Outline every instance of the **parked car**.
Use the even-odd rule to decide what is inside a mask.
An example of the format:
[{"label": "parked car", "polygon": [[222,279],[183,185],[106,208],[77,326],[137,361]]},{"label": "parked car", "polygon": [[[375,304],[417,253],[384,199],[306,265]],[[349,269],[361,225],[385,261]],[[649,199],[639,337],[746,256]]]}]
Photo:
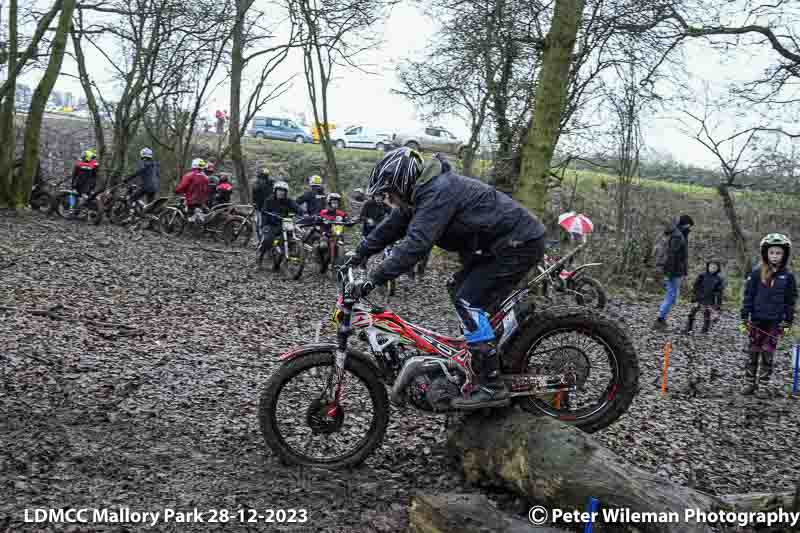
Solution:
[{"label": "parked car", "polygon": [[293,141],[297,143],[311,143],[312,139],[310,135],[290,119],[271,117],[254,117],[253,124],[248,133],[257,138],[273,139],[280,140]]},{"label": "parked car", "polygon": [[362,125],[353,125],[334,135],[333,140],[336,147],[341,148],[353,148],[376,149],[384,152],[386,146],[391,146],[391,133],[385,132]]},{"label": "parked car", "polygon": [[451,153],[452,154],[457,154],[460,158],[466,143],[456,137],[448,131],[440,127],[426,127],[421,132],[400,133],[394,134],[392,138],[392,144],[397,147],[406,146],[415,150]]}]

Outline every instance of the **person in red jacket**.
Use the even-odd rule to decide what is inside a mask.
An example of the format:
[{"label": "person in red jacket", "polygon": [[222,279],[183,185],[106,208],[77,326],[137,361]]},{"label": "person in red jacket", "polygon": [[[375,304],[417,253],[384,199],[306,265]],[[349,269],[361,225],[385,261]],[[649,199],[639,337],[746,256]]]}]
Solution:
[{"label": "person in red jacket", "polygon": [[326,200],[327,204],[327,208],[320,210],[319,216],[329,221],[335,221],[338,217],[340,221],[346,219],[347,215],[345,212],[338,209],[341,202],[341,196],[337,193],[329,193]]},{"label": "person in red jacket", "polygon": [[78,193],[81,196],[87,197],[93,193],[96,185],[97,177],[97,171],[98,165],[95,152],[92,150],[87,150],[82,153],[81,158],[75,162],[72,175],[72,186]]},{"label": "person in red jacket", "polygon": [[206,162],[201,159],[194,159],[192,162],[192,170],[184,175],[175,191],[176,193],[185,195],[187,213],[192,217],[196,208],[202,209],[205,205],[208,199],[208,189],[209,185],[208,178],[203,171],[206,166]]}]

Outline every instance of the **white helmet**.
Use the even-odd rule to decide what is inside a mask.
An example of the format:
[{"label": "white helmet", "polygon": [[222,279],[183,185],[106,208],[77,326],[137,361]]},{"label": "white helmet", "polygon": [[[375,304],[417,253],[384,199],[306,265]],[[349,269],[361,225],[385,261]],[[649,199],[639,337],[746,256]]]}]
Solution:
[{"label": "white helmet", "polygon": [[277,181],[273,187],[273,191],[277,191],[279,189],[283,189],[286,193],[287,197],[289,193],[289,186],[287,182],[283,181]]},{"label": "white helmet", "polygon": [[140,158],[143,159],[152,159],[153,155],[153,153],[151,149],[147,147],[144,147],[140,152]]}]

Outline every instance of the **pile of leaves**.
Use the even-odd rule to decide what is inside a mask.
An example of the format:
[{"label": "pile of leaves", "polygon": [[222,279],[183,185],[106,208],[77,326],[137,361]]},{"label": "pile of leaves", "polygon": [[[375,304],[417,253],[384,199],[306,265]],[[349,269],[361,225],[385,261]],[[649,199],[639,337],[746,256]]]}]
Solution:
[{"label": "pile of leaves", "polygon": [[[40,531],[42,524],[24,523],[25,508],[128,508],[150,512],[169,507],[182,510],[307,508],[308,523],[278,526],[269,531],[394,532],[406,529],[408,500],[415,491],[468,491],[446,452],[444,419],[393,409],[387,439],[362,468],[348,472],[325,472],[284,466],[265,448],[257,422],[258,399],[267,380],[279,365],[278,354],[293,346],[312,341],[319,322],[329,318],[336,291],[330,280],[308,271],[297,283],[253,268],[252,250],[218,248],[214,243],[136,233],[103,223],[100,227],[32,215],[19,217],[0,215],[0,270],[4,289],[0,295],[0,492],[0,530]],[[626,416],[596,436],[633,464],[712,493],[791,490],[800,470],[792,458],[800,414],[793,400],[782,397],[769,402],[737,396],[744,355],[734,313],[726,313],[710,335],[654,334],[650,329],[657,304],[611,301],[610,308],[635,338],[642,366],[642,390]],[[457,334],[457,322],[443,286],[451,268],[444,256],[433,256],[429,274],[415,284],[401,277],[398,296],[390,305],[406,319],[445,333]],[[667,398],[661,398],[662,353],[667,339],[672,341]],[[790,357],[782,352],[777,358],[775,387],[790,382]],[[118,525],[92,525],[92,531],[119,531]],[[675,328],[686,313],[680,305],[673,316]],[[244,526],[219,524],[225,530],[247,530]],[[187,531],[213,529],[202,525],[180,528]],[[333,339],[333,331],[326,326],[321,336]],[[70,530],[66,523],[52,530]]]}]

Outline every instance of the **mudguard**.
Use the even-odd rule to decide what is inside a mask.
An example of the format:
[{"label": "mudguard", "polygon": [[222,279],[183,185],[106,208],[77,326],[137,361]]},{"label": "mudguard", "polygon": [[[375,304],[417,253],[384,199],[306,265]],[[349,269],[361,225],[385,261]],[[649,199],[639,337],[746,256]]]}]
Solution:
[{"label": "mudguard", "polygon": [[[338,347],[336,343],[313,343],[300,346],[283,353],[279,357],[284,364],[290,361],[302,356],[317,352],[328,352],[335,353]],[[365,353],[348,348],[346,356],[356,358],[373,369],[377,376],[382,376],[383,374],[372,359]]]},{"label": "mudguard", "polygon": [[582,265],[577,268],[571,272],[571,274],[568,279],[574,279],[578,277],[582,271],[588,267],[596,266],[600,266],[604,263],[588,263],[583,265]]}]

